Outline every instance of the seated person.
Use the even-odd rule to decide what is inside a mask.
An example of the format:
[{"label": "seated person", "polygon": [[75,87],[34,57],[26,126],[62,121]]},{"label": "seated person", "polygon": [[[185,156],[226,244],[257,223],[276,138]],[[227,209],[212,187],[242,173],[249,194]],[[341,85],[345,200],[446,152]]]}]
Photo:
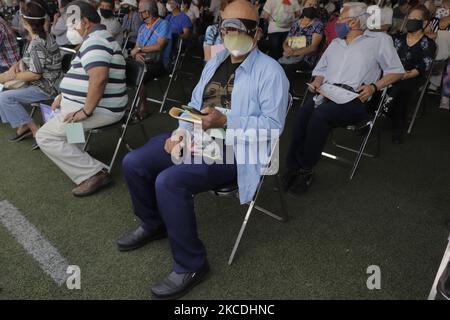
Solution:
[{"label": "seated person", "polygon": [[135,47],[138,33],[140,27],[142,26],[143,22],[138,12],[138,6],[136,0],[124,0],[121,4],[121,12],[124,14],[122,24],[122,29],[124,33],[128,36],[127,49],[131,49]]},{"label": "seated person", "polygon": [[53,19],[53,23],[51,27],[51,34],[55,36],[56,42],[59,46],[72,47],[71,43],[68,40],[66,35],[67,29],[66,22],[67,18],[65,10],[68,5],[72,0],[59,0],[59,12],[55,14]]},{"label": "seated person", "polygon": [[[216,55],[220,51],[224,49],[223,44],[223,40],[220,35],[219,27],[218,23],[211,25],[207,27],[205,34],[203,45],[204,55],[204,61],[208,61]],[[219,14],[221,15],[227,4],[231,3],[234,0],[221,0],[220,12]]]},{"label": "seated person", "polygon": [[193,27],[192,23],[188,16],[183,12],[181,12],[181,8],[182,0],[169,0],[167,3],[167,9],[169,12],[165,19],[169,22],[171,31],[172,34],[176,34],[180,36],[184,40],[188,40],[191,35]]},{"label": "seated person", "polygon": [[[148,83],[156,77],[165,73],[169,67],[170,45],[172,38],[169,24],[166,20],[159,18],[157,4],[155,0],[152,0],[139,3],[139,11],[140,17],[144,22],[138,32],[136,47],[131,52],[131,57],[139,61],[146,62],[147,70],[144,83]],[[140,103],[138,115],[141,120],[145,118],[148,114],[148,109],[146,105],[146,89],[143,85],[140,92]]]},{"label": "seated person", "polygon": [[3,30],[0,34],[0,74],[10,69],[10,67],[20,60],[20,56],[19,47],[16,40],[14,33],[7,23],[4,19],[0,17],[0,29]]},{"label": "seated person", "polygon": [[267,0],[264,5],[262,13],[262,17],[268,22],[268,32],[269,52],[271,57],[278,60],[282,55],[282,51],[283,43],[292,25],[300,15],[300,1],[294,0]]},{"label": "seated person", "polygon": [[195,26],[196,22],[200,17],[200,10],[198,6],[198,0],[184,0],[182,3],[182,12],[186,13],[186,14],[189,18],[194,26]]},{"label": "seated person", "polygon": [[395,34],[396,33],[400,31],[402,31],[403,26],[404,28],[404,23],[408,13],[412,6],[410,4],[408,0],[399,0],[396,7],[394,8],[393,9],[393,21],[392,26],[390,32]]},{"label": "seated person", "polygon": [[[295,194],[302,194],[311,184],[314,166],[318,163],[330,132],[333,128],[345,126],[361,122],[366,118],[364,103],[377,91],[400,79],[404,73],[404,69],[392,43],[392,39],[383,33],[365,33],[367,16],[365,3],[346,3],[342,10],[336,28],[338,38],[331,43],[324,53],[313,71],[314,80],[312,84],[314,91],[320,88],[323,82],[338,85],[350,91],[359,93],[359,97],[343,104],[338,104],[321,96],[317,96],[308,100],[298,111],[295,117],[291,143],[287,158],[287,170],[282,179],[285,190],[289,190]],[[382,71],[384,76],[379,79]]]},{"label": "seated person", "polygon": [[286,39],[283,44],[283,57],[278,60],[283,66],[291,82],[292,82],[298,69],[307,71],[313,69],[315,64],[320,44],[323,38],[323,24],[317,17],[318,0],[306,0],[304,4],[304,8],[302,12],[302,17],[293,24]]},{"label": "seated person", "polygon": [[[64,77],[60,85],[61,94],[54,100],[52,110],[60,109],[60,113],[51,119],[37,131],[36,139],[40,149],[78,186],[71,191],[74,196],[88,196],[110,183],[111,179],[106,169],[106,165],[93,158],[78,145],[68,143],[65,129],[65,125],[69,122],[81,122],[85,131],[117,122],[122,118],[128,102],[127,91],[125,81],[125,61],[121,53],[121,48],[104,26],[100,24],[101,19],[94,7],[85,1],[79,0],[71,3],[66,11],[69,17],[67,37],[72,44],[81,46],[78,53],[72,62],[71,68]],[[71,23],[71,17],[79,12],[79,17],[74,16],[75,23]]]},{"label": "seated person", "polygon": [[101,0],[99,5],[98,12],[101,18],[101,23],[105,26],[107,31],[114,37],[119,46],[122,46],[123,40],[123,32],[122,27],[118,19],[114,16],[114,12],[115,4],[113,0]]},{"label": "seated person", "polygon": [[400,33],[393,36],[394,46],[406,71],[401,80],[393,84],[389,91],[389,96],[393,97],[392,104],[391,113],[393,124],[392,142],[396,144],[402,143],[404,131],[407,125],[408,107],[413,102],[411,97],[418,98],[418,95],[410,94],[418,91],[419,87],[424,83],[432,65],[436,50],[436,45],[434,41],[427,37],[424,33],[424,29],[429,22],[430,17],[427,9],[423,4],[415,7],[410,11],[406,25],[407,34]]},{"label": "seated person", "polygon": [[26,85],[21,88],[0,92],[0,116],[3,123],[9,123],[11,127],[16,129],[16,133],[9,138],[10,141],[19,141],[31,135],[35,136],[38,129],[37,125],[22,105],[50,99],[57,94],[56,82],[61,78],[61,57],[59,49],[53,37],[47,33],[44,29],[46,13],[42,6],[36,2],[27,2],[22,5],[21,14],[23,26],[32,40],[27,45],[25,51],[21,60],[13,65],[8,71],[0,75],[0,84],[13,80],[25,81]]},{"label": "seated person", "polygon": [[[121,237],[117,242],[119,251],[127,251],[137,249],[154,240],[168,236],[174,261],[172,272],[163,280],[151,288],[152,294],[158,299],[170,299],[179,298],[201,281],[209,271],[205,247],[198,237],[194,207],[193,195],[212,189],[233,181],[238,180],[240,201],[245,204],[252,199],[260,179],[261,162],[256,161],[252,164],[248,164],[244,161],[220,161],[207,164],[202,161],[198,164],[194,162],[190,152],[183,148],[184,158],[189,161],[175,165],[183,142],[187,144],[193,128],[180,120],[180,127],[173,135],[166,133],[152,138],[146,145],[127,154],[123,161],[123,170],[130,193],[135,215],[140,219],[140,226]],[[221,27],[222,37],[227,48],[206,64],[198,84],[193,92],[190,106],[196,109],[202,109],[202,130],[227,127],[226,134],[228,138],[236,130],[243,132],[244,137],[239,138],[239,146],[231,141],[225,147],[222,159],[230,159],[226,155],[229,151],[239,159],[241,144],[245,146],[245,153],[252,157],[248,152],[255,149],[248,149],[252,144],[246,137],[248,132],[256,129],[282,131],[287,111],[289,83],[282,69],[278,63],[258,50],[256,46],[260,31],[257,25],[259,18],[256,8],[246,0],[235,0],[225,8]],[[219,105],[225,108],[231,108],[226,115],[209,105]],[[253,143],[267,143],[267,141],[253,141]]]}]

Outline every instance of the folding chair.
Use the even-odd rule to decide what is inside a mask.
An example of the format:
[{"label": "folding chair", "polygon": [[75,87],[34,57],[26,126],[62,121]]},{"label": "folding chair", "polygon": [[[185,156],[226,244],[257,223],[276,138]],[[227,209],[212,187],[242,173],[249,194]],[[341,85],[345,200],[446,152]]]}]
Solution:
[{"label": "folding chair", "polygon": [[[176,79],[177,75],[181,68],[185,56],[183,53],[184,45],[184,41],[181,37],[177,37],[178,41],[171,41],[174,43],[178,43],[178,47],[176,49],[175,57],[171,66],[171,70],[168,76],[169,80],[166,88],[163,93],[163,97],[162,100],[159,100],[151,98],[147,98],[146,100],[160,105],[159,113],[163,112],[166,101],[170,101],[180,103],[180,101],[173,99],[169,98],[168,96],[173,83]],[[157,81],[160,79],[156,78],[155,80]]]},{"label": "folding chair", "polygon": [[393,99],[387,95],[387,87],[382,90],[382,91],[378,105],[372,118],[365,121],[359,124],[351,126],[347,126],[346,129],[356,132],[360,132],[367,128],[369,129],[364,137],[359,149],[356,149],[336,143],[333,137],[333,133],[331,133],[331,138],[332,142],[337,148],[345,150],[356,154],[356,158],[353,162],[347,159],[326,152],[322,152],[322,156],[352,165],[352,168],[350,173],[349,180],[352,180],[358,167],[360,161],[362,156],[374,158],[379,155],[381,139],[379,129],[377,136],[377,149],[375,154],[371,154],[364,152],[369,139],[370,138],[376,122],[382,113],[383,108]]},{"label": "folding chair", "polygon": [[[413,113],[412,118],[407,131],[408,134],[411,134],[412,129],[417,118],[419,110],[422,105],[423,99],[427,91],[430,84],[430,80],[435,65],[440,64],[438,65],[444,64],[446,60],[444,62],[440,61],[433,60],[431,64],[431,66],[424,83],[422,85],[419,89],[420,94]],[[423,111],[425,110],[425,104],[424,102]]]},{"label": "folding chair", "polygon": [[[276,176],[278,186],[275,189],[279,195],[281,207],[281,215],[278,215],[256,204],[260,192],[264,182],[265,174],[262,174],[257,189],[252,200],[248,205],[248,209],[234,245],[233,249],[228,261],[228,265],[232,264],[244,232],[253,209],[255,209],[281,222],[286,222],[289,218],[286,204],[281,186],[281,180],[278,174]],[[210,191],[217,196],[235,196],[239,193],[237,180]],[[279,140],[274,143],[272,147],[269,164],[273,161],[272,157],[275,153],[278,147]],[[290,95],[288,107],[286,114],[288,113],[293,101],[292,97]]]},{"label": "folding chair", "polygon": [[[432,287],[428,297],[428,300],[435,300],[437,295],[437,287],[439,280],[441,277],[448,263],[450,263],[450,237],[449,235],[448,242],[449,240],[447,247],[445,251],[439,267]],[[450,297],[447,297],[442,294],[444,293],[441,293],[443,299],[450,300]]]},{"label": "folding chair", "polygon": [[[83,150],[86,150],[91,140],[92,134],[99,133],[114,128],[119,127],[121,134],[116,145],[112,158],[108,167],[108,172],[111,172],[113,167],[119,150],[122,143],[125,139],[125,135],[127,131],[130,121],[137,110],[137,108],[139,101],[139,94],[146,71],[145,66],[143,63],[133,60],[126,60],[126,76],[127,88],[135,90],[134,96],[129,111],[125,113],[123,118],[117,122],[113,124],[93,129],[89,131]],[[138,122],[142,130],[145,139],[148,139],[142,122]]]}]

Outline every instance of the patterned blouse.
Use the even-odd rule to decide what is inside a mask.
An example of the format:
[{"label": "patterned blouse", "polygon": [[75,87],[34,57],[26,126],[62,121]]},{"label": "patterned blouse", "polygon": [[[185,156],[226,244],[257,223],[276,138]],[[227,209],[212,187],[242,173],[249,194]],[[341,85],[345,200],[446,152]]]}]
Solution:
[{"label": "patterned blouse", "polygon": [[406,71],[417,69],[421,76],[425,76],[430,69],[432,63],[434,59],[436,50],[436,46],[435,42],[431,39],[424,35],[417,43],[410,47],[407,44],[407,34],[403,34],[397,33],[393,37],[394,46],[399,56],[403,66]]},{"label": "patterned blouse", "polygon": [[[292,37],[305,36],[306,40],[307,46],[311,45],[314,32],[322,36],[324,28],[323,24],[319,19],[315,19],[310,25],[304,28],[300,27],[299,21],[294,22],[289,32],[288,37]],[[307,63],[312,67],[314,67],[319,49],[316,52],[303,56],[303,61]]]},{"label": "patterned blouse", "polygon": [[57,44],[53,37],[49,35],[46,40],[38,37],[30,41],[26,48],[22,59],[28,70],[34,73],[41,74],[42,76],[39,80],[30,82],[31,85],[36,86],[49,95],[53,96],[57,94],[57,84],[62,74],[61,67],[61,55]]}]

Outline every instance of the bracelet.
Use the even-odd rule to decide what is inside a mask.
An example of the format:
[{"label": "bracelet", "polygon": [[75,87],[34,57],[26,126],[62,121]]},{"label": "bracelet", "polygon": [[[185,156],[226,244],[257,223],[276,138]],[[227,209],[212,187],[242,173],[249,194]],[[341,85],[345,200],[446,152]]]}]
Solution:
[{"label": "bracelet", "polygon": [[375,90],[375,92],[379,91],[377,85],[375,83],[371,83],[371,86],[373,86]]},{"label": "bracelet", "polygon": [[88,114],[86,112],[83,107],[81,110],[85,116],[89,118],[90,117],[92,116],[92,113]]}]

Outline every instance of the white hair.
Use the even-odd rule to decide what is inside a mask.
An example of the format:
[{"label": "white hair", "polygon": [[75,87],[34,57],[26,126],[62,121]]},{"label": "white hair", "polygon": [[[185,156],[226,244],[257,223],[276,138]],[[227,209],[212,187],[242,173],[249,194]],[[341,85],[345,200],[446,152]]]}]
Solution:
[{"label": "white hair", "polygon": [[367,11],[367,6],[365,3],[359,2],[346,2],[348,3],[344,3],[342,10],[347,7],[349,8],[348,15],[350,17],[357,17],[359,21],[360,24],[360,28],[364,31],[367,27],[367,20],[368,16]]}]

